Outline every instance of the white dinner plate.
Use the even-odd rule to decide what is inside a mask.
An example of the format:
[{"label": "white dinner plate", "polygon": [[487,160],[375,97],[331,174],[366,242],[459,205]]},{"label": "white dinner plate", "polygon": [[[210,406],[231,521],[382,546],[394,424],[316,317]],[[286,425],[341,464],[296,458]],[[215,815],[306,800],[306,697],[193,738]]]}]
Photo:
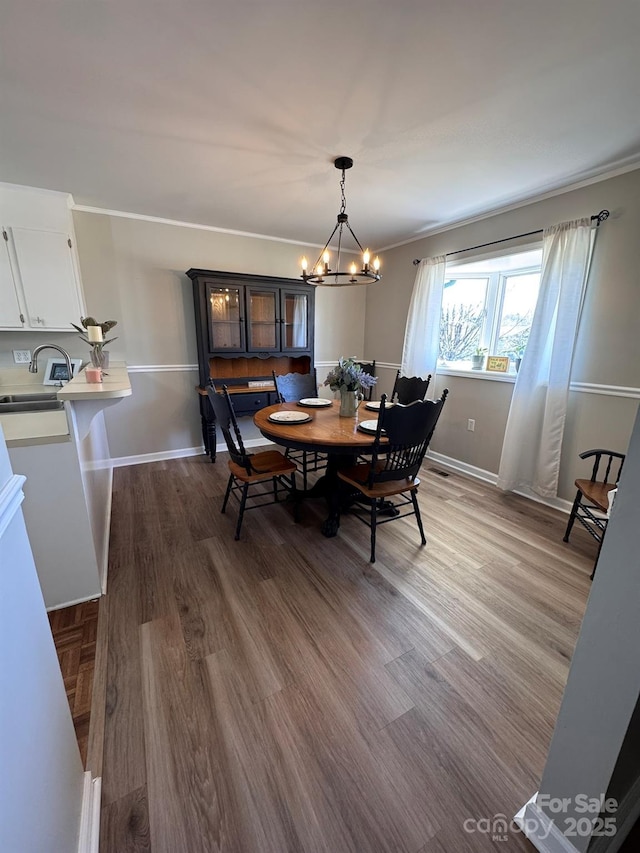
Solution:
[{"label": "white dinner plate", "polygon": [[298,405],[305,407],[326,407],[332,405],[332,400],[327,399],[323,398],[304,398],[298,401]]},{"label": "white dinner plate", "polygon": [[306,413],[297,411],[282,411],[278,412],[275,412],[269,415],[268,419],[273,422],[278,423],[304,423],[310,421],[311,419],[310,415]]},{"label": "white dinner plate", "polygon": [[[358,423],[358,429],[369,434],[374,434],[377,432],[377,428],[378,420],[366,420]],[[382,430],[380,434],[384,434],[384,430]]]},{"label": "white dinner plate", "polygon": [[[367,409],[376,411],[380,410],[381,406],[381,401],[370,401],[365,403],[365,408]],[[386,402],[385,408],[390,408],[396,404],[391,402]]]}]

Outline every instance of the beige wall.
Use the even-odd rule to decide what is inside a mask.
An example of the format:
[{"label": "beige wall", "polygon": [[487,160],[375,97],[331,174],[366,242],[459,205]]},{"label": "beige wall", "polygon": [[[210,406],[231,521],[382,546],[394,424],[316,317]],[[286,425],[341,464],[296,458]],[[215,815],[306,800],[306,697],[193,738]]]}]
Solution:
[{"label": "beige wall", "polygon": [[[640,389],[640,171],[636,171],[433,236],[384,252],[384,277],[379,285],[367,289],[365,348],[369,357],[388,363],[400,363],[407,313],[415,276],[412,260],[465,248],[596,213],[606,207],[612,214],[599,230],[575,356],[572,382]],[[433,450],[491,473],[497,474],[512,385],[480,378],[438,377],[437,392],[446,385],[451,392],[433,443]],[[637,399],[572,391],[570,397],[561,470],[560,497],[571,499],[573,479],[585,470],[577,458],[578,453],[596,445],[626,451],[637,406]],[[468,418],[476,419],[475,433],[466,431]],[[386,384],[393,371],[388,369],[383,380]]]},{"label": "beige wall", "polygon": [[[296,277],[301,254],[314,255],[314,249],[285,243],[121,217],[75,212],[74,221],[87,310],[99,319],[118,319],[118,340],[110,346],[112,357],[124,359],[132,368],[133,396],[105,413],[112,456],[121,457],[180,450],[202,445],[195,386],[198,380],[196,369],[187,369],[197,363],[191,281],[183,274],[191,267]],[[320,288],[316,294],[316,361],[333,361],[346,352],[362,352],[364,336],[365,288]],[[82,344],[73,336],[55,336],[69,344],[75,355],[84,354]],[[251,421],[244,419],[242,432],[248,437],[255,435]],[[161,366],[172,366],[170,370],[160,371]]]}]

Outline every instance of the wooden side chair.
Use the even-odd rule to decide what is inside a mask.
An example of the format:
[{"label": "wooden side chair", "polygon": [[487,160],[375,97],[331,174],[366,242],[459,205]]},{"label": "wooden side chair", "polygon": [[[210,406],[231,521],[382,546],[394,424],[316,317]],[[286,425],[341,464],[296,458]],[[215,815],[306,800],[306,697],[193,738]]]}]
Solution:
[{"label": "wooden side chair", "polygon": [[[318,396],[316,370],[307,374],[293,373],[278,375],[273,370],[272,375],[278,398],[278,402],[296,402],[305,398],[313,398]],[[299,450],[287,448],[284,455],[298,464],[302,471],[303,483],[303,490],[307,490],[308,473],[326,469],[327,459],[326,455],[310,450]]]},{"label": "wooden side chair", "polygon": [[[376,361],[374,360],[371,362],[358,362],[359,365],[364,372],[376,378],[377,378],[376,371]],[[374,385],[369,388],[364,390],[363,394],[366,401],[371,401],[373,396]]]},{"label": "wooden side chair", "polygon": [[397,402],[404,405],[407,405],[415,401],[420,401],[424,400],[432,377],[430,373],[426,379],[417,376],[411,377],[402,377],[398,369],[396,376],[391,396],[391,402]]},{"label": "wooden side chair", "polygon": [[[285,491],[291,494],[295,494],[295,473],[297,469],[295,463],[278,451],[267,451],[251,454],[246,452],[228,391],[227,386],[223,385],[222,392],[218,393],[214,387],[208,387],[207,392],[216,417],[216,421],[222,432],[226,443],[230,458],[228,463],[230,474],[221,510],[224,514],[231,494],[239,501],[239,511],[235,535],[235,541],[239,539],[245,511],[279,502],[278,486],[282,485]],[[269,498],[247,506],[247,498],[255,499],[248,494],[251,487],[271,482],[271,490],[264,493],[262,489],[256,498]]]},{"label": "wooden side chair", "polygon": [[422,545],[426,543],[417,497],[417,491],[420,484],[418,473],[448,394],[446,388],[438,401],[416,401],[406,406],[385,407],[386,395],[381,398],[381,406],[371,461],[355,465],[338,471],[338,478],[360,492],[369,509],[355,505],[349,511],[371,528],[371,545],[370,562],[375,564],[376,529],[378,525],[414,514],[420,533]]},{"label": "wooden side chair", "polygon": [[567,543],[574,523],[577,519],[599,544],[591,579],[594,577],[602,543],[608,522],[609,502],[609,492],[616,489],[625,459],[625,454],[603,449],[593,449],[580,454],[581,459],[595,458],[590,479],[575,479],[577,491],[563,540]]}]

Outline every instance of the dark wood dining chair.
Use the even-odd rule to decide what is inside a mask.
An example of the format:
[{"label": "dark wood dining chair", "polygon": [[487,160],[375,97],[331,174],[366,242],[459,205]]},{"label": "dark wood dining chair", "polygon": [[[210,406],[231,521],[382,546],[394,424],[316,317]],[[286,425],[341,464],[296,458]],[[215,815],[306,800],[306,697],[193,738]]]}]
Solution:
[{"label": "dark wood dining chair", "polygon": [[[376,369],[376,361],[374,360],[371,362],[357,362],[363,371],[369,375],[374,376],[377,380]],[[375,386],[371,386],[371,387],[363,391],[365,401],[371,401],[373,396],[373,391]]]},{"label": "dark wood dining chair", "polygon": [[602,449],[593,449],[579,454],[581,459],[595,459],[590,479],[575,479],[577,491],[568,522],[563,541],[568,542],[574,522],[578,521],[598,543],[598,549],[591,577],[593,579],[608,522],[609,502],[609,492],[616,489],[626,456],[618,452]]},{"label": "dark wood dining chair", "polygon": [[407,405],[415,401],[422,401],[425,397],[432,377],[430,373],[426,379],[417,376],[411,377],[403,377],[399,374],[402,372],[398,370],[396,376],[391,396],[391,402],[397,402],[404,405]]},{"label": "dark wood dining chair", "polygon": [[[297,402],[305,398],[313,398],[318,396],[316,371],[314,370],[308,374],[292,373],[277,375],[273,370],[272,375],[278,398],[278,402]],[[326,455],[313,451],[287,448],[284,455],[298,464],[301,470],[303,479],[303,490],[307,490],[308,473],[326,469],[327,459]]]},{"label": "dark wood dining chair", "polygon": [[337,471],[339,479],[360,492],[364,501],[368,503],[368,512],[356,504],[349,511],[371,528],[371,545],[370,562],[375,564],[376,529],[378,524],[387,523],[414,514],[419,528],[422,545],[427,544],[416,494],[421,481],[417,476],[448,394],[446,388],[438,401],[416,401],[406,406],[385,407],[386,395],[382,395],[380,411],[371,461]]},{"label": "dark wood dining chair", "polygon": [[[223,384],[222,391],[218,393],[214,386],[207,387],[207,393],[215,414],[216,422],[223,434],[230,457],[228,463],[230,474],[221,510],[224,514],[231,494],[239,501],[239,511],[235,535],[235,540],[239,539],[245,511],[279,502],[278,485],[282,486],[289,494],[295,494],[295,473],[297,469],[295,463],[276,450],[265,451],[254,454],[246,452],[227,387]],[[253,503],[255,499],[249,492],[252,486],[262,485],[271,481],[271,490],[266,492],[262,491],[256,496],[259,502]],[[252,500],[252,505],[246,506],[248,497]],[[294,513],[298,510],[294,504]]]},{"label": "dark wood dining chair", "polygon": [[314,369],[311,373],[303,374],[294,372],[290,373],[277,375],[274,370],[272,373],[273,380],[278,398],[278,402],[296,402],[304,398],[312,398],[318,396],[316,372]]}]

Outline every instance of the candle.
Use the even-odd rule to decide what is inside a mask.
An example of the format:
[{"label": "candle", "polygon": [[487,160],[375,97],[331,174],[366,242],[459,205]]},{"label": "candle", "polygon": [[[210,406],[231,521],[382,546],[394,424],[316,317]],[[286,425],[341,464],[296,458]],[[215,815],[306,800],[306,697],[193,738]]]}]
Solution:
[{"label": "candle", "polygon": [[103,334],[101,326],[87,326],[87,335],[89,343],[99,343],[103,342]]},{"label": "candle", "polygon": [[98,367],[88,366],[85,370],[85,378],[88,383],[102,383],[102,369]]}]

